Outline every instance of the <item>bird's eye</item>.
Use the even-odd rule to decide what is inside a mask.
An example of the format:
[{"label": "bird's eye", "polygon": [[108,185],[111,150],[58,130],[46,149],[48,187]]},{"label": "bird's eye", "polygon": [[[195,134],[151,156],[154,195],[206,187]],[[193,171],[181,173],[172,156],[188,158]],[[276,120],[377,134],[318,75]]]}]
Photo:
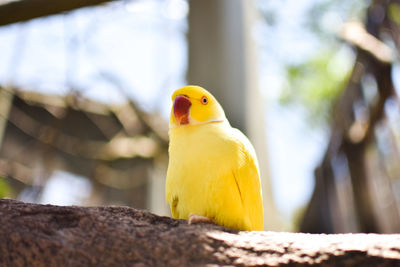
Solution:
[{"label": "bird's eye", "polygon": [[204,105],[208,104],[208,100],[206,96],[203,96],[201,99],[201,103]]}]

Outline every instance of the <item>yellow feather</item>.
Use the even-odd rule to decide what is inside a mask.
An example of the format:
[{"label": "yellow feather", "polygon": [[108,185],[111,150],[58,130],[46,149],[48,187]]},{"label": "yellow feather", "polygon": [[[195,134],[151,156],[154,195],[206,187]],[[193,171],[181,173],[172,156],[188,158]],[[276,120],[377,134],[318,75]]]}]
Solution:
[{"label": "yellow feather", "polygon": [[[219,104],[209,93],[200,87],[183,87],[183,92],[193,101],[191,94],[195,91],[198,95],[205,94],[213,100],[209,105],[197,106],[192,104],[190,111],[190,117],[202,117],[195,113],[210,108],[218,112],[205,111],[208,117],[194,123],[182,126],[174,125],[175,121],[171,118],[172,124],[169,133],[170,138],[169,151],[169,162],[166,185],[166,199],[171,208],[173,218],[187,219],[191,213],[211,218],[218,224],[234,229],[243,230],[264,230],[262,198],[258,165],[254,149],[248,139],[238,130],[231,127],[223,114],[218,110]],[[218,106],[213,108],[211,103]]]}]

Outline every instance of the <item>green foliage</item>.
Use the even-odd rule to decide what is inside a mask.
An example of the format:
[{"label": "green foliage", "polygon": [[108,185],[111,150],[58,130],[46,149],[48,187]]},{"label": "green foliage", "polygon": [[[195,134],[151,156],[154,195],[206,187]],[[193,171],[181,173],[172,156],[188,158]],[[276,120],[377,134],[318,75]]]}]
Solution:
[{"label": "green foliage", "polygon": [[287,77],[289,81],[289,85],[281,96],[281,103],[286,104],[300,104],[306,107],[307,113],[311,123],[314,126],[328,123],[335,99],[340,95],[344,88],[350,73],[353,61],[352,53],[347,47],[343,46],[338,49],[335,47],[317,54],[309,60],[297,65],[292,65],[287,67]]},{"label": "green foliage", "polygon": [[389,5],[388,14],[388,15],[390,19],[391,20],[399,26],[400,26],[400,6],[394,3],[393,3]]},{"label": "green foliage", "polygon": [[[335,101],[344,89],[354,63],[354,54],[348,45],[339,40],[338,34],[344,22],[356,20],[363,21],[369,3],[362,0],[340,0],[336,1],[328,0],[322,0],[320,1],[312,1],[310,6],[305,14],[305,20],[303,30],[305,34],[308,33],[311,39],[317,40],[317,48],[304,60],[300,63],[295,65],[291,64],[285,66],[288,84],[281,95],[281,103],[289,105],[299,105],[304,108],[308,117],[311,126],[324,126],[330,123],[331,117],[331,111]],[[396,5],[392,7],[394,16],[392,16],[394,21],[400,20],[399,6]]]},{"label": "green foliage", "polygon": [[0,198],[9,197],[11,192],[11,188],[7,182],[6,182],[4,178],[0,176]]}]

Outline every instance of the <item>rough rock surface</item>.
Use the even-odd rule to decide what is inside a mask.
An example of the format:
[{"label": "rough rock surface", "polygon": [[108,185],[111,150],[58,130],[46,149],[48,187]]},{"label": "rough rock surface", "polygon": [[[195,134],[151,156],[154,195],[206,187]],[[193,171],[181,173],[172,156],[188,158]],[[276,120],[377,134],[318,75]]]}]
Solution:
[{"label": "rough rock surface", "polygon": [[240,266],[279,265],[302,266],[314,265],[333,266],[400,266],[400,235],[354,234],[326,235],[268,232],[238,232],[214,225],[187,225],[186,221],[157,216],[146,211],[125,207],[85,207],[44,205],[32,204],[6,199],[0,199],[0,266],[172,266],[235,265]]}]

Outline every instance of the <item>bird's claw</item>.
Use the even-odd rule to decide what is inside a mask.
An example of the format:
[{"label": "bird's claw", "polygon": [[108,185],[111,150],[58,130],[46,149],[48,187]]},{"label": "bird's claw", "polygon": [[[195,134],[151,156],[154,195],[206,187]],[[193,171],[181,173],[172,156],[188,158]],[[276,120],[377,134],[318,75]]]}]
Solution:
[{"label": "bird's claw", "polygon": [[188,224],[206,223],[210,223],[215,224],[214,220],[211,218],[207,218],[209,217],[202,216],[195,214],[191,214],[189,215]]}]

